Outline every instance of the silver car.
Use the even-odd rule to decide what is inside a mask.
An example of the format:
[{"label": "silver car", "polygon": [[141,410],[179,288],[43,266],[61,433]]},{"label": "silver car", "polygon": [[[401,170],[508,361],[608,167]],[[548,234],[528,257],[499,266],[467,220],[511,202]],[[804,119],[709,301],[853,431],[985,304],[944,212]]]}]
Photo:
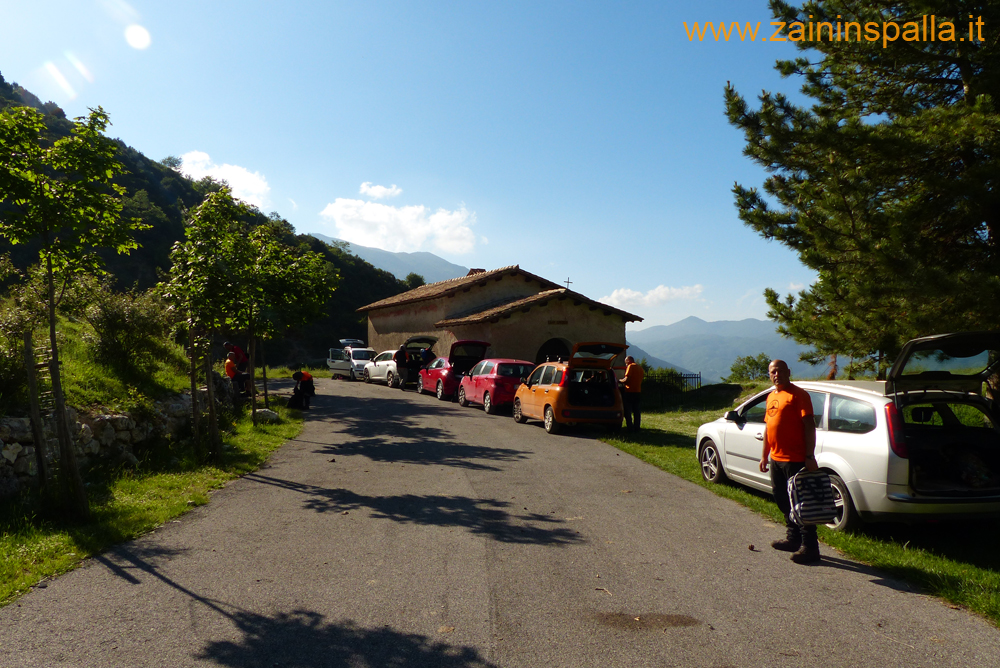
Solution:
[{"label": "silver car", "polygon": [[[983,398],[983,382],[1000,368],[1000,333],[960,333],[925,337],[908,342],[884,381],[837,381],[795,382],[811,396],[817,428],[816,458],[819,466],[830,474],[838,509],[837,520],[829,526],[836,530],[851,530],[864,521],[903,521],[946,518],[1000,517],[1000,416],[995,402]],[[764,418],[768,390],[755,396],[721,418],[698,428],[696,450],[703,477],[712,483],[728,479],[770,493],[770,476],[759,471],[765,425]]]},{"label": "silver car", "polygon": [[371,360],[365,364],[363,371],[363,378],[366,383],[377,382],[384,382],[391,387],[396,387],[398,380],[398,374],[395,361],[392,359],[397,350],[390,350],[380,353]]},{"label": "silver car", "polygon": [[365,348],[362,343],[362,347],[346,347],[342,349],[330,348],[327,363],[333,378],[342,377],[352,380],[361,379],[365,365],[376,356],[376,351],[371,348]]}]

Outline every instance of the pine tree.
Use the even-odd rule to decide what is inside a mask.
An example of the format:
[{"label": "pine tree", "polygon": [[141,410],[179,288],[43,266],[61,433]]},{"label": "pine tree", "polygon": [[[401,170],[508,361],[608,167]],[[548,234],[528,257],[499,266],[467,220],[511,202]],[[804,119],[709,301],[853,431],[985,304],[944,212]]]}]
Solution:
[{"label": "pine tree", "polygon": [[923,17],[933,15],[939,38],[948,36],[941,27],[951,21],[954,41],[873,41],[848,39],[816,41],[796,41],[804,56],[776,64],[782,75],[801,77],[810,108],[795,104],[782,94],[763,93],[755,110],[729,85],[725,91],[729,121],[746,134],[745,154],[771,172],[761,192],[737,184],[733,189],[741,220],[767,239],[774,239],[796,251],[804,265],[816,271],[819,278],[808,290],[782,298],[773,290],[766,291],[770,317],[779,323],[779,331],[815,348],[811,356],[815,361],[840,353],[883,371],[907,339],[937,332],[1000,326],[1000,118],[994,106],[1000,99],[1000,48],[991,29],[1000,19],[998,3],[925,1],[856,3],[837,0],[810,2],[797,7],[775,0],[769,4],[776,19],[789,25],[830,23],[843,38],[846,23],[895,22],[901,34],[922,37]]}]

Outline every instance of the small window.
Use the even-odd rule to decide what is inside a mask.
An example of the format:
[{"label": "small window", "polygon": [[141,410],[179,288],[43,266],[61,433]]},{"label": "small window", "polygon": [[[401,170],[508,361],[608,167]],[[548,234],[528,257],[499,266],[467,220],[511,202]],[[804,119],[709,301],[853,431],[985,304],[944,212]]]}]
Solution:
[{"label": "small window", "polygon": [[528,379],[528,385],[533,386],[539,383],[543,370],[548,367],[539,366],[534,371]]},{"label": "small window", "polygon": [[375,361],[376,362],[383,362],[388,360],[392,358],[392,353],[385,353],[379,354]]},{"label": "small window", "polygon": [[821,428],[823,424],[823,418],[827,394],[822,392],[808,391],[808,393],[812,401],[812,406],[816,427]]},{"label": "small window", "polygon": [[554,376],[555,368],[554,366],[545,366],[543,372],[540,382],[540,384],[545,385],[551,384],[553,376]]},{"label": "small window", "polygon": [[559,368],[556,372],[552,382],[557,385],[561,383],[563,376],[563,370]]},{"label": "small window", "polygon": [[487,375],[490,374],[495,366],[495,362],[482,362],[482,369],[480,373],[483,375]]},{"label": "small window", "polygon": [[446,359],[438,357],[430,366],[429,369],[439,369],[444,367],[446,363]]},{"label": "small window", "polygon": [[767,393],[745,409],[742,416],[746,422],[755,423],[765,423]]},{"label": "small window", "polygon": [[485,362],[480,362],[474,366],[470,372],[472,376],[480,375],[481,371],[484,366]]},{"label": "small window", "polygon": [[852,433],[866,433],[875,429],[876,425],[875,409],[871,404],[854,399],[835,395],[831,395],[830,402],[830,410],[828,424],[828,431]]}]

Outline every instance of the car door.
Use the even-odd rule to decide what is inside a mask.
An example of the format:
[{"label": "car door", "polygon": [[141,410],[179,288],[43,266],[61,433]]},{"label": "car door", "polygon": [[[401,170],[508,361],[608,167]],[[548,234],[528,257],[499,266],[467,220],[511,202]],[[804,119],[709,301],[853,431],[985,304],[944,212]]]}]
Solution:
[{"label": "car door", "polygon": [[544,415],[544,407],[549,403],[555,398],[550,396],[552,389],[552,383],[556,370],[554,366],[550,365],[545,365],[537,385],[532,387],[534,415],[541,419]]},{"label": "car door", "polygon": [[485,362],[478,362],[470,371],[467,378],[464,380],[466,401],[477,403],[481,402],[481,394],[482,390],[480,382],[481,375]]},{"label": "car door", "polygon": [[342,349],[336,349],[330,348],[329,353],[328,366],[331,371],[333,376],[343,375],[347,372],[349,363],[345,361],[345,351]]},{"label": "car door", "polygon": [[483,403],[483,398],[488,384],[488,380],[492,371],[495,366],[495,362],[489,362],[483,361],[478,367],[478,371],[473,378],[477,403]]},{"label": "car door", "polygon": [[392,358],[392,353],[385,352],[376,357],[374,372],[371,379],[376,380],[385,381]]},{"label": "car door", "polygon": [[536,406],[537,397],[536,396],[542,374],[547,365],[542,365],[535,369],[529,377],[527,381],[527,391],[522,393],[522,397],[521,406],[522,414],[531,417],[539,418],[539,410]]},{"label": "car door", "polygon": [[770,486],[769,474],[760,473],[759,467],[763,446],[765,427],[766,402],[769,392],[765,392],[752,400],[740,413],[741,421],[728,423],[723,446],[725,454],[725,469],[732,477],[751,481],[757,484]]}]

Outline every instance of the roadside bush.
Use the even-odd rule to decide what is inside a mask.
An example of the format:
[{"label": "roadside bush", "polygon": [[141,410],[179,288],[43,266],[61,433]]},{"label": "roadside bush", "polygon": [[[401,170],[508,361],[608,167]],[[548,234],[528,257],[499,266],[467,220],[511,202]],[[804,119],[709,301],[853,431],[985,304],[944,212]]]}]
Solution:
[{"label": "roadside bush", "polygon": [[20,313],[8,304],[0,306],[0,414],[7,414],[17,407],[27,404],[28,400],[26,369],[24,365],[22,332],[25,324]]},{"label": "roadside bush", "polygon": [[93,334],[88,337],[92,353],[97,360],[119,370],[136,370],[146,365],[152,357],[161,355],[172,325],[171,310],[153,291],[144,292],[132,291],[117,293],[103,285],[96,293],[92,302],[84,311],[84,317],[93,329]]},{"label": "roadside bush", "polygon": [[755,357],[749,356],[737,357],[731,366],[730,371],[730,375],[723,380],[728,383],[754,382],[769,378],[768,369],[771,360],[768,354],[762,352]]}]

